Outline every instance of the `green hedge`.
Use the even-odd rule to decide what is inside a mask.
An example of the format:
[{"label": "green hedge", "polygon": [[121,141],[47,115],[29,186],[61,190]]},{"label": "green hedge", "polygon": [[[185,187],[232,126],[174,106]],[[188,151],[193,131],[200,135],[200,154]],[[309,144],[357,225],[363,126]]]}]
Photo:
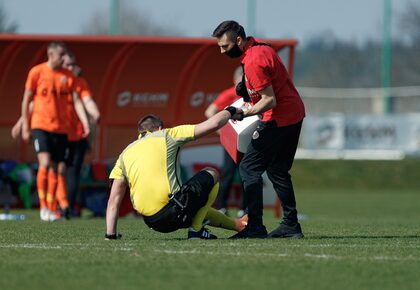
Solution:
[{"label": "green hedge", "polygon": [[294,186],[301,188],[330,188],[367,189],[371,188],[382,189],[416,189],[420,192],[420,160],[412,159],[399,161],[370,161],[348,160],[296,160],[291,173],[293,178]]}]

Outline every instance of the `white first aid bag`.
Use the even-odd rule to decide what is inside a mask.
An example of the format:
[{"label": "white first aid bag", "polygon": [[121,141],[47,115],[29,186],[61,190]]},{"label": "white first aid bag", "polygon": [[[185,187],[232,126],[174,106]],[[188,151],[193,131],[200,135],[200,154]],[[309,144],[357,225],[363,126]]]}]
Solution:
[{"label": "white first aid bag", "polygon": [[[258,116],[251,116],[245,118],[241,121],[229,120],[225,126],[221,128],[220,133],[220,140],[222,145],[236,163],[240,162],[242,158],[244,153],[246,153],[248,145],[251,141],[252,135],[256,129],[260,119]],[[242,98],[234,102],[231,106],[238,108],[244,107],[247,105]]]}]

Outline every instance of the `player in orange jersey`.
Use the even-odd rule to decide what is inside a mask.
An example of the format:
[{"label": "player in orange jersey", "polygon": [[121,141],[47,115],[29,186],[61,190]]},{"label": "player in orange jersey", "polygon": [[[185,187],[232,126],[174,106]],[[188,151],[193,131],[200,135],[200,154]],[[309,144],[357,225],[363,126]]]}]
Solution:
[{"label": "player in orange jersey", "polygon": [[[51,210],[55,204],[55,193],[57,185],[57,164],[64,159],[67,140],[68,122],[65,112],[68,105],[68,98],[71,97],[76,111],[83,124],[84,134],[86,137],[90,131],[87,117],[79,97],[75,89],[75,79],[72,73],[62,67],[63,57],[66,51],[66,45],[62,42],[53,41],[48,46],[47,53],[48,61],[37,65],[30,70],[26,83],[22,104],[22,136],[23,140],[28,141],[31,135],[34,143],[34,147],[37,154],[38,163],[37,182],[37,187],[40,204],[40,216],[42,221],[55,220],[55,215],[51,214]],[[30,101],[33,101],[33,109],[31,114],[29,108]],[[62,176],[63,172],[59,171],[58,174]]]},{"label": "player in orange jersey", "polygon": [[[63,213],[66,218],[70,218],[70,213],[73,212],[79,188],[79,182],[81,167],[83,163],[85,153],[88,147],[88,142],[83,133],[83,126],[72,104],[72,100],[70,97],[69,102],[69,106],[67,106],[67,116],[69,120],[68,141],[65,163],[60,163],[59,166],[62,171],[67,171],[67,177],[68,183],[66,187],[66,179],[63,178],[58,180],[57,196],[57,200]],[[76,64],[76,59],[74,54],[68,51],[67,51],[63,58],[63,67],[73,72],[76,78],[76,90],[79,94],[86,111],[96,124],[98,123],[100,118],[100,112],[93,98],[86,80],[80,76],[82,70]]]}]

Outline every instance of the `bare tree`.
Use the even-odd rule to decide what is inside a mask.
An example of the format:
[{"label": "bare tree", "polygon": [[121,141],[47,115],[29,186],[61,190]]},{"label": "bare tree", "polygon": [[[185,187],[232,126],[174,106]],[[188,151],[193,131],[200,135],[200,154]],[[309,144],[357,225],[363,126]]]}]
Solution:
[{"label": "bare tree", "polygon": [[2,2],[0,2],[0,33],[13,33],[17,31],[18,26],[16,22],[15,21],[9,22],[7,13]]},{"label": "bare tree", "polygon": [[[172,27],[163,27],[153,22],[147,14],[137,10],[125,1],[119,1],[119,34],[126,35],[181,35],[181,33],[176,29]],[[109,15],[109,11],[97,11],[91,18],[91,20],[82,27],[82,32],[86,34],[110,34]]]},{"label": "bare tree", "polygon": [[401,28],[405,35],[409,37],[410,41],[414,44],[420,45],[420,4],[418,3],[410,2],[407,6],[403,13],[399,16],[399,23]]}]

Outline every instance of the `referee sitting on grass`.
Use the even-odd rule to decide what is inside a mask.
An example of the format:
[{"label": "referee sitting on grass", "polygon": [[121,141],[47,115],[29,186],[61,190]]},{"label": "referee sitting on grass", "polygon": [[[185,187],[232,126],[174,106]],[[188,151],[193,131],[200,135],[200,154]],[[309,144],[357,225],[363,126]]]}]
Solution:
[{"label": "referee sitting on grass", "polygon": [[194,125],[183,125],[164,129],[162,120],[154,115],[146,115],[138,122],[139,138],[128,146],[120,155],[110,175],[111,188],[106,217],[106,239],[118,239],[122,237],[117,232],[117,224],[119,208],[127,188],[129,188],[131,200],[136,211],[143,215],[145,223],[154,230],[165,233],[172,232],[181,228],[188,228],[188,239],[214,239],[218,238],[202,226],[205,219],[209,221],[209,225],[237,231],[243,230],[247,222],[247,216],[236,220],[226,216],[211,207],[217,196],[219,188],[219,177],[217,171],[212,168],[205,168],[194,176],[183,185],[179,181],[177,169],[177,154],[181,146],[186,143],[214,132],[224,126],[231,118],[241,113],[234,107],[228,107],[204,122]]}]

